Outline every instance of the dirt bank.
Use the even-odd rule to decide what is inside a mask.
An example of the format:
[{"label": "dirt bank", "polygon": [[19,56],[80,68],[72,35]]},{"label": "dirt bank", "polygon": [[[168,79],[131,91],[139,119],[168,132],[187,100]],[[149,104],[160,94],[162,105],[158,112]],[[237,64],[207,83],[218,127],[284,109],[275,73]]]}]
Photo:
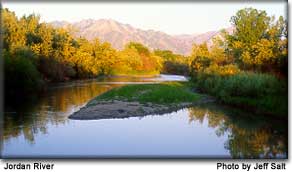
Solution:
[{"label": "dirt bank", "polygon": [[214,101],[214,99],[204,98],[199,101],[195,103],[187,103],[167,104],[167,105],[148,103],[130,102],[114,100],[112,101],[99,101],[93,100],[86,105],[86,106],[82,108],[78,111],[69,116],[70,119],[85,120],[111,119],[116,118],[140,117],[148,115],[157,114],[162,114],[169,113],[175,111],[198,104]]}]

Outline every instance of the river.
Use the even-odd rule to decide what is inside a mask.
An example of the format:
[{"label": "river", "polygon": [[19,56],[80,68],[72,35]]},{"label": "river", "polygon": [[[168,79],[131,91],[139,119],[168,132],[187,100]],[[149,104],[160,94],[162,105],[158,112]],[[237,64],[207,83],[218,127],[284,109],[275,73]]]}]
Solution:
[{"label": "river", "polygon": [[70,82],[54,85],[44,94],[37,98],[27,101],[6,106],[5,110],[2,152],[2,158],[36,158],[40,157],[47,158],[150,158],[288,158],[288,122],[267,119],[229,107],[213,103],[182,109],[178,111],[161,115],[152,115],[141,118],[134,117],[125,119],[85,120],[69,120],[68,116],[79,109],[96,96],[114,87],[129,84],[155,83],[169,81],[186,81],[187,79],[181,76],[167,75],[161,75],[156,77],[148,78],[126,77],[112,77]]}]

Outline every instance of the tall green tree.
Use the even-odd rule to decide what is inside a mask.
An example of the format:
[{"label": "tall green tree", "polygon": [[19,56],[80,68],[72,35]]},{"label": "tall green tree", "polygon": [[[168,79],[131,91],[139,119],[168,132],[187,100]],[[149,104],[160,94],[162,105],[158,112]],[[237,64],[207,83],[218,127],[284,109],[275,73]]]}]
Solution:
[{"label": "tall green tree", "polygon": [[206,41],[205,43],[197,45],[198,44],[194,44],[192,50],[191,58],[192,60],[190,65],[191,67],[191,73],[194,74],[201,71],[209,66],[211,62],[210,55]]},{"label": "tall green tree", "polygon": [[10,52],[11,53],[13,53],[15,49],[21,47],[25,46],[26,40],[26,32],[25,27],[22,26],[18,20],[14,12],[12,12],[7,9],[1,9],[1,15],[2,19],[1,24],[1,29],[2,33],[1,36],[3,39],[3,48]]},{"label": "tall green tree", "polygon": [[227,36],[226,40],[228,44],[228,51],[232,53],[235,58],[237,62],[243,69],[262,70],[262,68],[271,64],[275,64],[275,63],[279,57],[279,55],[285,45],[280,48],[279,46],[283,40],[286,40],[285,32],[286,28],[284,19],[281,16],[278,21],[274,22],[274,17],[267,16],[267,12],[251,8],[245,8],[237,12],[235,16],[231,17],[231,23],[235,29],[233,34]]}]

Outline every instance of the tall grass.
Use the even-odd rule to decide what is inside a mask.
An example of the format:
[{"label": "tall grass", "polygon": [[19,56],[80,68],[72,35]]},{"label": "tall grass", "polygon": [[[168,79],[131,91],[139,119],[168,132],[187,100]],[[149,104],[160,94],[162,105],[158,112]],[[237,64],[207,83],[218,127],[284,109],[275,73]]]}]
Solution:
[{"label": "tall grass", "polygon": [[233,75],[226,76],[218,75],[212,75],[204,73],[200,73],[197,75],[196,82],[197,85],[201,91],[205,92],[217,97],[222,102],[238,106],[252,110],[259,113],[264,113],[277,115],[283,116],[288,114],[288,91],[287,82],[278,79],[273,75],[257,73],[247,72],[240,72]]}]

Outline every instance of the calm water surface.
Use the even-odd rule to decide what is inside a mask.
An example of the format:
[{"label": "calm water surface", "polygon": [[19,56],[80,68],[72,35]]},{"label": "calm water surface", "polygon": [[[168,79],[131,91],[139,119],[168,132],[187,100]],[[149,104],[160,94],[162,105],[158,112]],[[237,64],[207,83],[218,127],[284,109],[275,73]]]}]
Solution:
[{"label": "calm water surface", "polygon": [[152,78],[116,77],[59,84],[52,87],[48,92],[37,99],[8,106],[5,108],[2,156],[7,158],[16,157],[110,157],[158,157],[230,158],[287,158],[287,122],[262,119],[252,114],[246,114],[238,110],[215,104],[209,104],[182,109],[176,112],[160,115],[155,115],[137,118],[94,120],[69,120],[68,116],[79,109],[96,96],[114,87],[126,84],[156,83],[171,80],[187,80],[183,77],[177,76],[160,75],[162,76]]}]

